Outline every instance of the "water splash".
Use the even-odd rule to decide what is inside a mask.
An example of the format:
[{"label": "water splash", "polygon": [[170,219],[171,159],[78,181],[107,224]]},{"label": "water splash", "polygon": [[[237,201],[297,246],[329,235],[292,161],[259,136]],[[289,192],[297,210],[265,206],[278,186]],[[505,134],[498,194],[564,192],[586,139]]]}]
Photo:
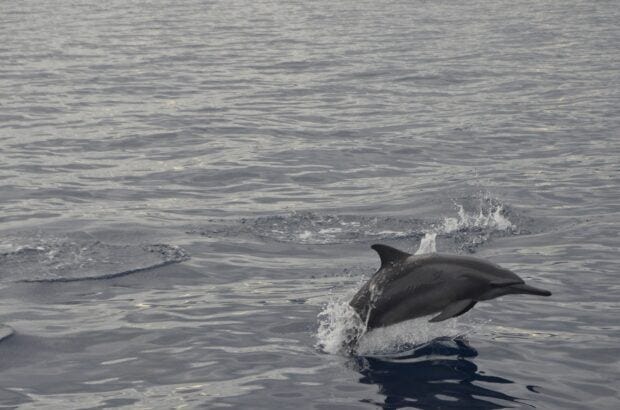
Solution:
[{"label": "water splash", "polygon": [[455,203],[457,210],[457,217],[444,217],[441,223],[424,233],[418,249],[415,253],[417,255],[437,252],[437,238],[453,238],[460,249],[473,253],[479,246],[488,241],[491,235],[499,233],[512,233],[516,231],[516,225],[509,220],[502,204],[487,197],[481,200],[477,211],[468,212],[462,204]]},{"label": "water splash", "polygon": [[349,297],[338,299],[333,297],[318,315],[319,325],[316,336],[317,341],[316,348],[327,353],[334,354],[345,352],[346,348],[363,334],[365,326],[355,311],[348,303]]},{"label": "water splash", "polygon": [[436,242],[437,232],[426,232],[424,237],[422,238],[418,249],[415,253],[415,255],[427,254],[436,252]]},{"label": "water splash", "polygon": [[481,204],[477,214],[467,212],[462,204],[456,204],[458,211],[456,218],[452,217],[444,218],[443,223],[439,229],[446,234],[461,230],[474,228],[478,229],[508,231],[516,228],[513,223],[504,216],[504,209],[502,204],[493,204],[489,207],[485,207]]}]

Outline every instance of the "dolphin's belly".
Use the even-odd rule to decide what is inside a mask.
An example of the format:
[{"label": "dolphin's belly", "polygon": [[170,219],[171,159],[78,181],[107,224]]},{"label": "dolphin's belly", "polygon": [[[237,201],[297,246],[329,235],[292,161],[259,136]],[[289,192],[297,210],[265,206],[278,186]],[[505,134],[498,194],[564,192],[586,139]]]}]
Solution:
[{"label": "dolphin's belly", "polygon": [[446,306],[439,306],[431,304],[427,304],[404,302],[392,307],[391,309],[383,310],[379,310],[375,309],[371,310],[370,316],[368,322],[368,329],[392,325],[400,322],[426,316],[440,311]]},{"label": "dolphin's belly", "polygon": [[401,292],[390,295],[383,295],[380,299],[371,309],[369,314],[368,325],[369,329],[379,327],[386,326],[408,320],[432,314],[441,311],[448,305],[451,301],[441,296],[441,283],[433,286],[424,286],[412,292],[405,289]]},{"label": "dolphin's belly", "polygon": [[448,280],[440,275],[419,275],[413,281],[411,277],[405,277],[394,281],[384,288],[373,304],[368,315],[368,329],[390,325],[440,312],[448,306],[458,300],[470,298],[477,293],[478,284],[474,281],[451,278]]}]

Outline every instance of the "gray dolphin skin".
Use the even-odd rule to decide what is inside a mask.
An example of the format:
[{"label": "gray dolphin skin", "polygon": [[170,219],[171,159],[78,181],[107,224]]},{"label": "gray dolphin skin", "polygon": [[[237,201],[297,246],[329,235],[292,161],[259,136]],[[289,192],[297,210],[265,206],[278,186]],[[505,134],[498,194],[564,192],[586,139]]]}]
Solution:
[{"label": "gray dolphin skin", "polygon": [[386,245],[376,244],[371,247],[378,253],[381,260],[381,267],[351,300],[350,304],[366,324],[366,331],[439,312],[429,322],[438,322],[464,314],[478,302],[488,300],[510,294],[526,294],[544,296],[550,296],[552,292],[526,285],[522,279],[511,271],[490,262],[475,257],[441,254],[431,254],[415,256]]}]

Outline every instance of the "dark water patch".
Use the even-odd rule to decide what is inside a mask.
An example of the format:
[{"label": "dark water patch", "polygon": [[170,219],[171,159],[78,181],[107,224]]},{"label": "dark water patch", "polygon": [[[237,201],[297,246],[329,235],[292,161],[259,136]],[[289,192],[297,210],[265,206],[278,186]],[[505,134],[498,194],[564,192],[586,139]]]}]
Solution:
[{"label": "dark water patch", "polygon": [[4,409],[16,409],[23,405],[27,403],[31,403],[34,401],[25,394],[20,392],[21,388],[17,387],[13,388],[4,388],[0,387],[0,407]]},{"label": "dark water patch", "polygon": [[497,385],[510,384],[514,381],[502,377],[486,375],[480,370],[473,360],[479,353],[462,338],[453,339],[442,337],[421,346],[402,346],[410,349],[409,352],[399,354],[395,357],[384,356],[359,357],[354,360],[355,365],[362,376],[359,381],[364,384],[376,384],[385,397],[383,402],[365,401],[387,409],[410,408],[408,407],[431,409],[448,408],[493,409],[524,405],[518,398],[501,392]]},{"label": "dark water patch", "polygon": [[88,410],[102,410],[106,409],[115,408],[127,407],[137,403],[141,400],[138,399],[119,398],[115,399],[109,399],[104,401],[101,405],[90,407],[88,407]]}]

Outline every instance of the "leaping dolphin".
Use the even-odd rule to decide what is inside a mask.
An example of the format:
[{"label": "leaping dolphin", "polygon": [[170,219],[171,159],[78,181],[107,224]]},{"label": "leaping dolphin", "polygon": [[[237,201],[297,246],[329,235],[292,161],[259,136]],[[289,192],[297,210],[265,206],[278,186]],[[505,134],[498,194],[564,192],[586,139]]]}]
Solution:
[{"label": "leaping dolphin", "polygon": [[470,310],[477,302],[488,300],[509,294],[527,294],[543,296],[550,296],[552,292],[527,285],[522,279],[511,271],[490,262],[475,257],[441,254],[432,254],[415,256],[386,245],[376,244],[371,247],[378,253],[381,260],[381,267],[351,300],[350,304],[365,323],[366,331],[439,312],[429,322],[437,322],[461,315]]}]

